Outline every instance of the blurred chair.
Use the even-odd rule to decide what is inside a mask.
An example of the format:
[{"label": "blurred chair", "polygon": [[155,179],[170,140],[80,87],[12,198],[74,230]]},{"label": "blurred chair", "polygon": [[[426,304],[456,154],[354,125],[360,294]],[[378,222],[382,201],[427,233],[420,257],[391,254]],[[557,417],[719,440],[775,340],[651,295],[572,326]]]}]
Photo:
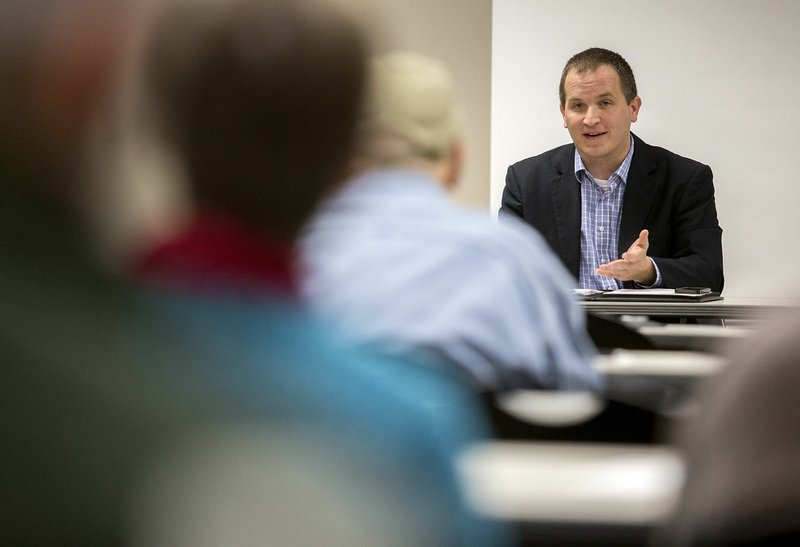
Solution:
[{"label": "blurred chair", "polygon": [[550,440],[584,442],[623,443],[649,444],[655,442],[658,437],[661,416],[655,411],[622,401],[609,400],[588,392],[552,392],[532,390],[521,390],[502,394],[483,392],[482,397],[496,437],[500,439],[533,440]]},{"label": "blurred chair", "polygon": [[591,338],[600,351],[609,351],[615,349],[656,349],[654,344],[646,337],[617,319],[601,315],[591,313],[587,313],[587,329]]}]

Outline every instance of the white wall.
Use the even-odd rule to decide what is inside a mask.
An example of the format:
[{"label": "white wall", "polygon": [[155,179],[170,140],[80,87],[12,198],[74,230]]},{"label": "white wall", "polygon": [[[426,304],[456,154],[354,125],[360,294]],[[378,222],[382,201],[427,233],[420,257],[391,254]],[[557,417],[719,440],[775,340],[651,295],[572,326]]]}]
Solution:
[{"label": "white wall", "polygon": [[632,1],[493,0],[491,210],[498,210],[507,165],[570,141],[558,109],[558,83],[562,67],[572,54],[595,45],[620,52],[633,67],[643,106],[633,130],[644,140],[710,165],[714,172],[718,215],[722,227],[727,296],[771,296],[800,284],[800,168],[800,58],[800,2],[789,0],[694,0]]},{"label": "white wall", "polygon": [[489,201],[490,186],[489,181],[491,58],[491,0],[373,0],[376,13],[372,17],[373,28],[380,28],[379,45],[381,49],[404,48],[436,57],[448,65],[459,88],[459,96],[465,112],[465,137],[467,149],[467,160],[461,183],[455,193],[455,199],[464,204],[485,206]]}]

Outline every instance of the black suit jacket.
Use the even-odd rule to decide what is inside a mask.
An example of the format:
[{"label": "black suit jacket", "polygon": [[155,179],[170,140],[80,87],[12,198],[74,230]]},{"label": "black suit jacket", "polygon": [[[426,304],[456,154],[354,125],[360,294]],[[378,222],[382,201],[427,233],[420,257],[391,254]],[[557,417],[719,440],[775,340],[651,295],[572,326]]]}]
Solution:
[{"label": "black suit jacket", "polygon": [[[643,228],[650,230],[648,255],[654,259],[661,273],[664,287],[705,286],[720,292],[724,284],[721,239],[722,230],[718,223],[715,203],[712,171],[708,166],[646,143],[634,135],[634,152],[625,190],[621,214],[618,246],[620,254],[628,249]],[[581,201],[580,185],[574,174],[574,144],[568,144],[511,165],[508,169],[500,214],[509,214],[520,217],[539,231],[572,274],[578,278],[580,259]]]}]

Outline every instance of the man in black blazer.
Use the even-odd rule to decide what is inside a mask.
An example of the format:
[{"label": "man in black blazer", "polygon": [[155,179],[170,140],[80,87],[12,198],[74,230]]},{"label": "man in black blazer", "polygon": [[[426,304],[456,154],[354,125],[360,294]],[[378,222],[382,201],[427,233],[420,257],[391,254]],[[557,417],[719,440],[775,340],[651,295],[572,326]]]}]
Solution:
[{"label": "man in black blazer", "polygon": [[564,67],[560,87],[561,113],[574,142],[510,165],[502,200],[501,215],[508,214],[520,217],[540,231],[582,288],[659,287],[704,286],[720,292],[723,287],[721,231],[717,218],[711,169],[707,166],[646,143],[630,132],[630,124],[636,121],[641,104],[631,68],[619,54],[600,48],[593,48],[573,56]]}]

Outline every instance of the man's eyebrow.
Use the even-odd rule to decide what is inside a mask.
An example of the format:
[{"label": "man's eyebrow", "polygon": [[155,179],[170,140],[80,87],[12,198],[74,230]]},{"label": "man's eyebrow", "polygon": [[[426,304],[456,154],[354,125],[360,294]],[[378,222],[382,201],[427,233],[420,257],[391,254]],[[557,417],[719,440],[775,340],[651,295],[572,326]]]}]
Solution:
[{"label": "man's eyebrow", "polygon": [[578,96],[567,97],[566,101],[567,103],[584,102],[592,102],[590,101],[595,100],[599,101],[611,98],[612,99],[616,96],[611,92],[607,92],[600,95],[593,99],[588,99]]}]

